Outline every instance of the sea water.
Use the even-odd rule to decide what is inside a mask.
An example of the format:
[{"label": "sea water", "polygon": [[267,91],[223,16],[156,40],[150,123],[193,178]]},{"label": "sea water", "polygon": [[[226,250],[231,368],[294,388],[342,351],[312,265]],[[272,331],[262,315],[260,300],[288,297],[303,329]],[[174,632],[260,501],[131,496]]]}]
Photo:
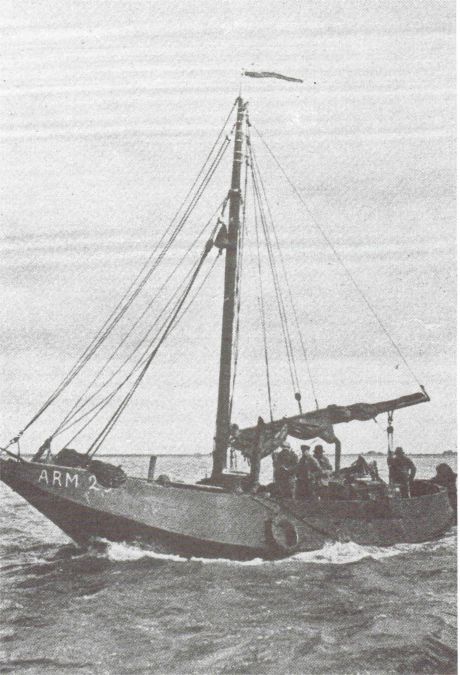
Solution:
[{"label": "sea water", "polygon": [[[1,486],[2,510],[0,514],[2,575],[1,614],[1,672],[28,673],[253,673],[360,673],[373,672],[450,673],[455,671],[456,647],[456,527],[434,542],[385,548],[329,541],[321,550],[297,554],[285,560],[273,562],[257,560],[242,563],[223,560],[191,559],[163,555],[128,544],[101,542],[91,551],[78,550],[61,532],[5,486]],[[206,470],[207,457],[159,458],[158,471],[184,477]],[[146,474],[148,457],[119,458],[128,471]],[[415,458],[421,478],[430,476],[440,457]]]}]

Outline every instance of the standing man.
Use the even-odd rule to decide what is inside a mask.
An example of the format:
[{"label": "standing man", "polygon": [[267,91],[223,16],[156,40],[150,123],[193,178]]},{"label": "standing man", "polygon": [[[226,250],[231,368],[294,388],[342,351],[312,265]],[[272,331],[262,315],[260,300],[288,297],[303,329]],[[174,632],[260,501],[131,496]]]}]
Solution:
[{"label": "standing man", "polygon": [[416,468],[413,462],[404,452],[403,447],[396,447],[394,455],[389,452],[387,463],[388,461],[389,473],[389,483],[399,485],[401,495],[404,499],[410,497],[410,491],[411,485],[416,473]]},{"label": "standing man", "polygon": [[314,457],[310,455],[310,447],[306,445],[301,445],[301,449],[302,455],[296,469],[297,482],[296,485],[296,499],[312,499],[315,495],[316,489],[316,485],[321,475],[321,468],[318,462]]},{"label": "standing man", "polygon": [[313,453],[316,460],[323,471],[331,471],[333,470],[329,460],[324,454],[324,450],[322,445],[316,445]]},{"label": "standing man", "polygon": [[436,466],[436,473],[435,477],[431,478],[430,481],[447,488],[449,500],[454,513],[455,519],[457,516],[457,489],[456,485],[457,475],[449,465],[445,463],[442,463]]},{"label": "standing man", "polygon": [[281,452],[278,454],[275,467],[275,485],[277,494],[283,498],[292,499],[294,498],[295,479],[297,464],[297,456],[288,443],[283,443]]}]

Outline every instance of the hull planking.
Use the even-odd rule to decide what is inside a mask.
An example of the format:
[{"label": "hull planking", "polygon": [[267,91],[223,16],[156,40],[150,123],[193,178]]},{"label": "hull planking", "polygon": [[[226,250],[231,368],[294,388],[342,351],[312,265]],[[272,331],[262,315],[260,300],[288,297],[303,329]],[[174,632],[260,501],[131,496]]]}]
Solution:
[{"label": "hull planking", "polygon": [[[359,544],[385,546],[403,542],[414,543],[433,539],[445,532],[452,523],[453,514],[446,491],[442,489],[408,499],[388,498],[376,500],[323,500],[319,501],[277,500],[252,494],[235,494],[220,488],[176,483],[166,486],[138,478],[128,478],[123,487],[105,488],[98,484],[96,477],[87,470],[30,462],[1,459],[0,464],[0,479],[79,544],[85,546],[98,539],[146,544],[158,552],[190,557],[218,557],[241,560],[257,558],[272,559],[284,557],[297,552],[320,549],[328,540],[353,541]],[[422,489],[425,482],[418,481]]]}]

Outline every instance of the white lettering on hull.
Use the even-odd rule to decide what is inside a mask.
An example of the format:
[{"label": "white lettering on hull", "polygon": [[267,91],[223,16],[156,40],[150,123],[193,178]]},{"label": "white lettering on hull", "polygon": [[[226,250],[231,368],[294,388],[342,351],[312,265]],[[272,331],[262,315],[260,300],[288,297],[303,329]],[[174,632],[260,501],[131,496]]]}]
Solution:
[{"label": "white lettering on hull", "polygon": [[113,488],[105,488],[99,485],[96,476],[93,474],[89,474],[87,483],[85,478],[77,473],[66,471],[42,469],[38,478],[38,482],[48,486],[62,488],[66,489],[71,488],[83,488],[85,491],[85,498],[88,498],[88,492],[93,491],[106,494],[111,492]]},{"label": "white lettering on hull", "polygon": [[89,478],[90,483],[89,484],[89,490],[94,490],[99,491],[99,486],[98,488],[96,476],[92,474]]},{"label": "white lettering on hull", "polygon": [[78,487],[78,478],[79,478],[78,474],[76,474],[72,475],[67,472],[66,473],[65,482],[65,486],[66,488],[71,486],[76,487]]},{"label": "white lettering on hull", "polygon": [[40,476],[38,480],[39,484],[40,482],[44,482],[47,486],[49,484],[48,477],[48,473],[46,469],[43,469],[40,474]]},{"label": "white lettering on hull", "polygon": [[67,471],[63,472],[58,470],[49,471],[46,469],[42,469],[38,478],[38,482],[48,486],[70,488],[79,488],[79,476],[77,473],[73,474]]}]

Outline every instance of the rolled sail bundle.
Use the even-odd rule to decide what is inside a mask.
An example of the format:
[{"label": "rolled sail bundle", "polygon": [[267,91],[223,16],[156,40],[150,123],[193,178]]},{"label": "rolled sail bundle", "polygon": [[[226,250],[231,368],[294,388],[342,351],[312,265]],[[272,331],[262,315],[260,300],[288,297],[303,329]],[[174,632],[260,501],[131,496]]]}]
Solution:
[{"label": "rolled sail bundle", "polygon": [[91,461],[90,457],[86,454],[81,453],[71,448],[63,448],[55,455],[54,460],[57,465],[71,467],[88,468]]},{"label": "rolled sail bundle", "polygon": [[92,460],[89,469],[96,477],[98,483],[104,487],[109,488],[118,488],[126,482],[127,478],[126,474],[120,466],[116,466],[109,463],[98,460]]},{"label": "rolled sail bundle", "polygon": [[[268,456],[277,447],[275,443],[277,434],[285,427],[288,435],[301,440],[307,440],[318,437],[331,444],[336,441],[333,425],[353,421],[366,421],[374,419],[377,415],[425,402],[430,400],[426,392],[413,394],[389,400],[372,403],[357,403],[346,406],[330,405],[325,408],[266,423],[264,429],[264,436],[267,440],[263,445],[262,457]],[[257,439],[258,426],[239,429],[237,425],[232,425],[231,445],[245,456],[250,457]]]},{"label": "rolled sail bundle", "polygon": [[57,465],[64,466],[84,468],[94,474],[98,483],[106,488],[115,488],[119,487],[125,483],[127,479],[126,474],[120,466],[116,466],[109,463],[91,459],[87,454],[80,453],[74,449],[68,448],[64,448],[55,456],[54,460]]}]

